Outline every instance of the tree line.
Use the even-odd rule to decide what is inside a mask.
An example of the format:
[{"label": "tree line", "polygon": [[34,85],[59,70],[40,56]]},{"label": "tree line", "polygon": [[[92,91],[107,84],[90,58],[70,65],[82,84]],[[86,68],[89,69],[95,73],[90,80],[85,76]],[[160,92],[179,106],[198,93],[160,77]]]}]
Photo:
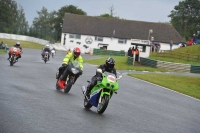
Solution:
[{"label": "tree line", "polygon": [[[81,9],[80,9],[76,6],[72,5],[68,5],[61,7],[58,11],[54,11],[50,12],[44,7],[39,11],[37,11],[37,15],[34,19],[31,26],[29,26],[27,21],[26,20],[24,11],[23,7],[19,5],[16,1],[12,0],[0,0],[0,32],[3,33],[17,34],[30,36],[52,41],[57,41],[61,39],[62,26],[65,13],[70,13],[74,14],[87,15],[87,13]],[[198,0],[184,0],[179,2],[179,4],[174,7],[174,10],[172,10],[168,17],[172,18],[171,19],[169,23],[173,25],[176,30],[178,31],[181,36],[187,40],[194,34],[198,35],[198,38],[200,38],[200,1]],[[122,19],[115,15],[114,11],[114,7],[113,6],[109,9],[111,13],[105,13],[98,16],[113,18]]]}]

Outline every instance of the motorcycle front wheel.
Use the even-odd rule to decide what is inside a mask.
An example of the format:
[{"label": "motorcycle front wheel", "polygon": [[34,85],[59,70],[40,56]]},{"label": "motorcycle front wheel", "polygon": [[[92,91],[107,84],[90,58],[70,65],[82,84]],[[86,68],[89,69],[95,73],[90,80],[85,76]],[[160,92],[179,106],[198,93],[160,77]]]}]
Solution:
[{"label": "motorcycle front wheel", "polygon": [[45,64],[47,62],[47,58],[45,56],[44,60]]},{"label": "motorcycle front wheel", "polygon": [[85,97],[84,100],[84,106],[86,109],[90,109],[92,106]]},{"label": "motorcycle front wheel", "polygon": [[12,57],[11,56],[10,62],[10,66],[13,66],[14,62],[14,58]]},{"label": "motorcycle front wheel", "polygon": [[61,89],[58,84],[57,82],[58,82],[57,80],[56,84],[56,88],[57,90],[61,90]]},{"label": "motorcycle front wheel", "polygon": [[64,90],[65,93],[68,93],[70,90],[72,86],[72,81],[70,81],[74,79],[70,78],[69,79],[67,82],[66,88]]},{"label": "motorcycle front wheel", "polygon": [[97,108],[97,112],[100,114],[104,113],[104,112],[106,109],[108,105],[109,101],[109,96],[108,95],[104,95],[101,99],[101,102],[100,100]]}]

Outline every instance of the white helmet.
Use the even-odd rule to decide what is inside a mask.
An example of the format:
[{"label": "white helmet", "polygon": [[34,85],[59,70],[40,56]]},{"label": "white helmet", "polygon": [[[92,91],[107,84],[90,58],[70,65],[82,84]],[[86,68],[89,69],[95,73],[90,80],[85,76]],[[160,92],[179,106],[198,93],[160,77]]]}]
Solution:
[{"label": "white helmet", "polygon": [[49,45],[44,46],[48,48],[49,48]]},{"label": "white helmet", "polygon": [[20,42],[16,42],[16,46],[20,46]]}]

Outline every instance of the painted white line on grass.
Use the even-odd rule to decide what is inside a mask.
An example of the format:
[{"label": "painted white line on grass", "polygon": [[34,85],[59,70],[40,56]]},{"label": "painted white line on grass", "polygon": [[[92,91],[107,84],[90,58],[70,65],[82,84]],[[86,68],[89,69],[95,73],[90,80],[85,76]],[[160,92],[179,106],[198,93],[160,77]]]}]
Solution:
[{"label": "painted white line on grass", "polygon": [[159,87],[169,90],[169,91],[173,91],[174,92],[185,96],[196,100],[199,101],[200,101],[200,99],[195,98],[185,94],[175,91],[165,87],[152,83],[141,79],[130,76],[126,75],[125,76],[137,79],[138,80],[140,80],[150,84],[152,84]]}]

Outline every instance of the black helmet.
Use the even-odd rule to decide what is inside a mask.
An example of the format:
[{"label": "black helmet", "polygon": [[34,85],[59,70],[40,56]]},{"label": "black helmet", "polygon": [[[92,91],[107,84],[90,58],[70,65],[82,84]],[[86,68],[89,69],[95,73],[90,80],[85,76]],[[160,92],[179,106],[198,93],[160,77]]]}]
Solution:
[{"label": "black helmet", "polygon": [[113,69],[115,65],[115,61],[112,57],[108,57],[106,60],[106,67],[111,70],[112,69]]}]

